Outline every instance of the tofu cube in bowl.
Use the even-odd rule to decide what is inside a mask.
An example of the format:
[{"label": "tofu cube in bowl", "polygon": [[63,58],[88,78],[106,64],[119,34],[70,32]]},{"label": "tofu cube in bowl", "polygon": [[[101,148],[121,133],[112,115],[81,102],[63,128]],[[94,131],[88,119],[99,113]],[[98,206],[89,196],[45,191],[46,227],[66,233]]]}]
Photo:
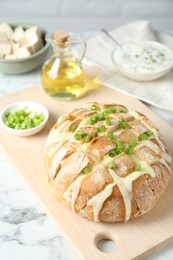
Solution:
[{"label": "tofu cube in bowl", "polygon": [[4,23],[0,25],[0,73],[11,74],[18,74],[27,72],[32,70],[38,67],[43,64],[49,48],[49,43],[45,42],[45,37],[47,33],[45,30],[40,27],[34,25],[24,24],[8,24]]}]

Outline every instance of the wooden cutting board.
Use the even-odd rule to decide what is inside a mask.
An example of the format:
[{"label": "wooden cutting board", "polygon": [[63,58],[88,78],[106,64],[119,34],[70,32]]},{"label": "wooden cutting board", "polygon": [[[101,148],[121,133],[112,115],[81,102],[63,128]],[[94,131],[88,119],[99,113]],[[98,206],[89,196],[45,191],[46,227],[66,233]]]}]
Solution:
[{"label": "wooden cutting board", "polygon": [[[40,102],[46,106],[51,114],[47,126],[39,133],[30,137],[18,137],[8,134],[0,125],[0,144],[3,149],[16,168],[18,172],[32,191],[34,192],[43,208],[54,220],[64,235],[76,249],[82,259],[100,260],[113,259],[142,259],[157,251],[173,242],[173,180],[172,178],[165,192],[160,199],[156,207],[147,214],[127,223],[95,223],[81,217],[74,213],[56,200],[50,192],[44,173],[42,155],[43,147],[49,132],[56,119],[69,109],[79,106],[89,101],[95,101],[105,103],[121,103],[144,113],[159,127],[169,149],[173,156],[173,129],[166,123],[158,117],[148,108],[138,100],[102,86],[95,86],[91,81],[89,77],[87,86],[88,90],[85,96],[77,100],[68,102],[58,101],[53,100],[45,94],[40,85],[36,85],[19,91],[9,95],[0,98],[0,111],[7,105],[13,102],[23,100],[31,100]],[[96,247],[97,242],[102,239],[110,239],[114,241],[116,245],[116,252],[106,253],[101,251]],[[90,69],[89,74],[93,73],[94,69]]]}]

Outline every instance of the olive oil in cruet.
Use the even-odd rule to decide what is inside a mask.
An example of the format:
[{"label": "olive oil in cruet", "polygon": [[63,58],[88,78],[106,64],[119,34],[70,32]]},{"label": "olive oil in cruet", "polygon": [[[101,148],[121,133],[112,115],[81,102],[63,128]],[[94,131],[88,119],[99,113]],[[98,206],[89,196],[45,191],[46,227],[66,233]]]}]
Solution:
[{"label": "olive oil in cruet", "polygon": [[[64,100],[70,100],[78,97],[82,95],[84,91],[85,81],[85,75],[84,70],[81,64],[81,59],[76,58],[71,52],[71,46],[72,40],[67,32],[63,31],[58,31],[53,34],[53,37],[48,36],[48,39],[54,47],[54,53],[47,62],[43,65],[41,79],[42,77],[42,85],[47,94],[52,97]],[[85,43],[83,42],[83,57],[85,50]]]}]

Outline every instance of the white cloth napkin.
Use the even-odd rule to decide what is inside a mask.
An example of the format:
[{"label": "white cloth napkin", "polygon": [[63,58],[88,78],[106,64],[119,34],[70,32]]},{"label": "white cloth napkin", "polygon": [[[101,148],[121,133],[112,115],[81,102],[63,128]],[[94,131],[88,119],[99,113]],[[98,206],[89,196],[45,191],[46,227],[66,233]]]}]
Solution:
[{"label": "white cloth napkin", "polygon": [[[115,43],[104,34],[102,33],[97,37],[92,39],[87,42],[87,49],[85,57],[82,62],[86,65],[97,64],[102,70],[102,72],[96,80],[100,81],[106,86],[117,90],[127,94],[133,96],[154,106],[171,111],[173,111],[173,70],[165,76],[157,80],[148,82],[144,82],[134,81],[126,78],[117,72],[115,64],[112,61],[111,55],[114,49],[117,47]],[[145,40],[151,40],[160,42],[167,46],[173,50],[173,37],[170,35],[162,33],[153,29],[148,21],[139,21],[130,23],[117,29],[110,32],[110,34],[122,44],[126,42],[132,41]]]}]

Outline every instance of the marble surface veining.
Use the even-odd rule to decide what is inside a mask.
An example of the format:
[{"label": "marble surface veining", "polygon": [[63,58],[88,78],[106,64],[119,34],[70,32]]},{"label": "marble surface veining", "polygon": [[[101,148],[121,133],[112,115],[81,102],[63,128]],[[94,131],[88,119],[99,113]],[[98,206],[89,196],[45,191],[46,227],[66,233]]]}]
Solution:
[{"label": "marble surface veining", "polygon": [[[51,219],[49,219],[29,190],[25,186],[8,161],[0,151],[0,260],[51,260],[78,260],[79,258],[70,245],[66,241]],[[22,88],[24,86],[28,86],[40,82],[40,68],[32,72],[18,76],[4,75],[0,74],[0,95],[4,95]],[[154,260],[158,259],[161,260],[169,260],[173,259],[173,247],[172,245],[147,259]],[[152,110],[168,122],[173,126],[173,114],[150,107]]]},{"label": "marble surface veining", "polygon": [[70,259],[74,260],[79,259],[72,250],[54,224],[43,211],[31,193],[31,192],[26,189],[22,181],[2,154],[0,154],[0,259],[3,260],[44,260],[55,260],[59,259],[66,260]]}]

